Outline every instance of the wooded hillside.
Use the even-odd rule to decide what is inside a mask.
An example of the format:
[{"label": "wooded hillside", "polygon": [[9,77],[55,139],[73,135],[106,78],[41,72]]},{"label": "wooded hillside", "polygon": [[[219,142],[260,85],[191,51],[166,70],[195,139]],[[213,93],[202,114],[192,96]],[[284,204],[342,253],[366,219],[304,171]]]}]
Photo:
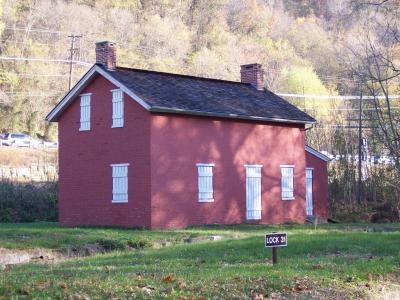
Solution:
[{"label": "wooded hillside", "polygon": [[54,127],[42,121],[46,114],[68,89],[69,65],[64,61],[70,58],[70,34],[83,34],[75,43],[73,83],[94,63],[94,42],[106,39],[116,42],[118,46],[118,65],[233,80],[239,80],[239,70],[240,64],[257,62],[263,64],[266,71],[267,88],[277,92],[328,95],[353,92],[353,88],[347,85],[346,71],[340,63],[340,57],[346,44],[340,42],[347,38],[357,38],[358,19],[349,14],[350,1],[294,1],[219,0],[215,1],[193,0],[171,1],[108,1],[80,0],[64,1],[2,0],[1,34],[0,119],[0,131],[22,131],[52,139],[56,138]]},{"label": "wooded hillside", "polygon": [[[43,121],[47,114],[68,90],[70,77],[71,35],[77,35],[73,49],[73,71],[71,79],[73,85],[94,63],[94,43],[106,39],[117,43],[117,65],[239,81],[241,64],[258,62],[264,66],[267,88],[278,93],[284,93],[287,100],[304,110],[318,120],[316,127],[307,131],[307,143],[319,150],[326,150],[336,155],[337,161],[330,167],[330,199],[331,211],[360,214],[363,210],[369,214],[373,206],[390,215],[380,217],[388,219],[400,219],[400,4],[400,0],[300,0],[127,0],[0,0],[0,65],[0,131],[26,132],[35,137],[53,140],[57,138],[56,125]],[[376,165],[374,160],[380,156],[381,162]]]}]

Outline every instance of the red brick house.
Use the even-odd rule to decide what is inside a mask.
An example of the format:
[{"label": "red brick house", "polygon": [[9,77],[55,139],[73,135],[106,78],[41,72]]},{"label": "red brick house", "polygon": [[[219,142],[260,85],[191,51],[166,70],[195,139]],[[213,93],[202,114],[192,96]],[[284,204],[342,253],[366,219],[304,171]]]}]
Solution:
[{"label": "red brick house", "polygon": [[131,227],[174,228],[198,224],[211,224],[304,222],[307,214],[327,218],[327,157],[305,145],[305,130],[316,122],[313,118],[264,88],[262,67],[258,64],[241,66],[241,82],[236,82],[143,70],[117,67],[115,45],[109,42],[96,43],[96,63],[49,114],[46,120],[59,123],[59,208],[60,222],[64,225],[114,225]]}]

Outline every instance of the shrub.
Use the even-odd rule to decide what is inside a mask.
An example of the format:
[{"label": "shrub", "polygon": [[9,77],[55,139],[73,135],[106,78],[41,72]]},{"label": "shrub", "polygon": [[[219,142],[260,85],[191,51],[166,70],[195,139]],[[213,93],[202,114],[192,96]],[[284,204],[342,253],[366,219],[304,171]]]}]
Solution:
[{"label": "shrub", "polygon": [[129,240],[128,242],[127,240],[127,245],[131,248],[138,249],[147,248],[152,246],[152,243],[150,241],[146,240]]},{"label": "shrub", "polygon": [[121,241],[109,239],[99,239],[101,240],[97,240],[97,243],[103,247],[106,251],[120,250],[124,250],[126,247],[126,245]]},{"label": "shrub", "polygon": [[0,182],[0,222],[22,222],[45,221],[57,221],[58,217],[57,200],[57,184],[52,182],[44,183],[22,183]]}]

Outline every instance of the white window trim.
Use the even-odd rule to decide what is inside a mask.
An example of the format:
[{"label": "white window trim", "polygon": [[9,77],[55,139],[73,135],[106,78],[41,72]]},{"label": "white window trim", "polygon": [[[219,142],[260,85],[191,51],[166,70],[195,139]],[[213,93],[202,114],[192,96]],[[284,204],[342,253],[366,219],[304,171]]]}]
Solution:
[{"label": "white window trim", "polygon": [[294,183],[295,185],[294,177],[294,173],[295,165],[280,165],[280,169],[285,168],[292,168],[293,170],[293,197],[282,197],[282,173],[281,176],[281,200],[285,200],[283,201],[290,200],[288,201],[292,200],[295,200]]},{"label": "white window trim", "polygon": [[214,202],[214,197],[210,199],[201,199],[203,200],[198,199],[198,202],[201,203],[210,203]]},{"label": "white window trim", "polygon": [[120,125],[114,125],[114,117],[113,119],[114,111],[112,107],[112,124],[111,128],[123,128],[124,126],[124,104],[125,106],[124,99],[124,93],[122,89],[118,88],[119,89],[114,89],[110,90],[110,91],[112,95],[112,104],[113,102],[113,98],[114,92],[119,91],[121,92],[122,96],[121,103],[122,101],[122,124]]},{"label": "white window trim", "polygon": [[[112,196],[111,204],[112,203],[116,204],[121,203],[128,203],[129,197],[129,188],[128,190],[129,184],[129,177],[127,176],[128,181],[127,190],[127,194],[128,196],[126,200],[114,200]],[[110,164],[111,168],[116,167],[127,167],[131,165],[128,163],[121,163],[119,164]],[[112,188],[113,190],[113,185]]]},{"label": "white window trim", "polygon": [[82,125],[81,118],[82,117],[81,114],[82,114],[81,105],[80,106],[80,112],[79,118],[80,116],[79,125],[80,123],[79,131],[81,132],[90,131],[91,129],[91,97],[92,93],[84,93],[79,95],[81,101],[82,97],[87,96],[89,96],[89,103],[90,101],[89,107],[89,111],[90,115],[89,120],[89,128],[82,128],[81,125]]},{"label": "white window trim", "polygon": [[[212,192],[212,198],[208,199],[200,199],[199,193],[200,195],[199,185],[198,188],[198,202],[201,203],[210,203],[214,202],[214,175],[213,173],[211,178]],[[197,168],[202,167],[215,167],[215,164],[213,163],[196,163],[197,171],[197,173],[199,169]],[[198,180],[200,175],[198,173]]]},{"label": "white window trim", "polygon": [[197,163],[196,166],[202,166],[211,167],[215,167],[215,164],[213,163]]},{"label": "white window trim", "polygon": [[130,163],[122,163],[118,164],[110,164],[111,167],[115,167],[114,166],[116,167],[129,166],[130,166]]},{"label": "white window trim", "polygon": [[253,167],[257,167],[261,168],[264,166],[260,164],[245,164],[244,167],[246,168],[251,167],[249,168]]}]

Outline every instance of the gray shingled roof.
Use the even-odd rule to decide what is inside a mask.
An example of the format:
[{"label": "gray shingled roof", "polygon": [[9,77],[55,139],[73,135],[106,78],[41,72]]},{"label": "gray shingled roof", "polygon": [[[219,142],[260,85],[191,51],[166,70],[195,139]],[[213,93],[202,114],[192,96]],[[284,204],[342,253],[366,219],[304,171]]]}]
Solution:
[{"label": "gray shingled roof", "polygon": [[104,66],[98,65],[105,71],[132,91],[150,106],[150,111],[162,111],[203,115],[225,116],[231,118],[254,119],[262,119],[276,121],[300,123],[314,123],[315,119],[270,91],[259,91],[249,84],[237,82],[213,79],[136,69],[117,67],[116,71],[108,71]]}]

